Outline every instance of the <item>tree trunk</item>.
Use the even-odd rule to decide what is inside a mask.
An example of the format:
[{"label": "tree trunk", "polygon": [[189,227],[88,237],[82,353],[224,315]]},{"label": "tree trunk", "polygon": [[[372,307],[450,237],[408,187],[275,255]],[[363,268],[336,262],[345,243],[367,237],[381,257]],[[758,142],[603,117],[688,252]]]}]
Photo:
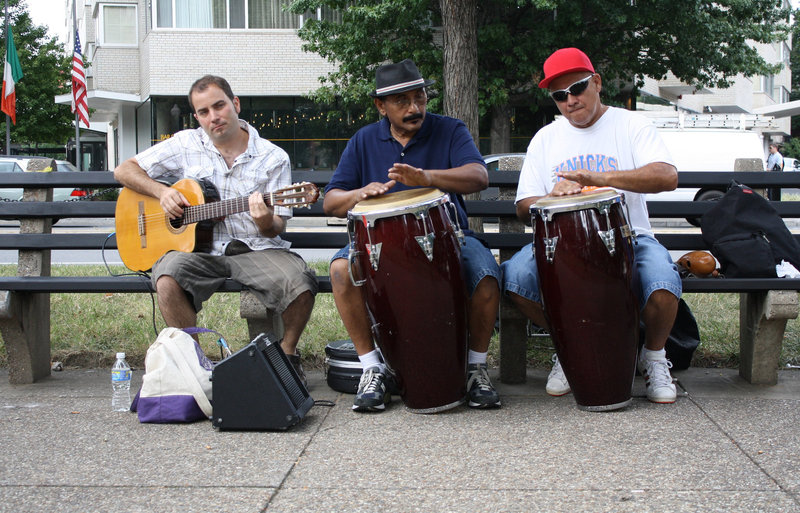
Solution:
[{"label": "tree trunk", "polygon": [[490,149],[492,154],[507,153],[511,153],[511,109],[508,104],[493,106],[492,110],[490,139],[491,143]]},{"label": "tree trunk", "polygon": [[[444,93],[444,114],[461,120],[465,123],[477,146],[479,142],[478,73],[477,46],[477,0],[440,0],[444,33],[443,71]],[[483,232],[482,220],[478,218],[470,218],[470,228],[477,232]],[[465,195],[466,199],[479,199],[479,193]]]}]

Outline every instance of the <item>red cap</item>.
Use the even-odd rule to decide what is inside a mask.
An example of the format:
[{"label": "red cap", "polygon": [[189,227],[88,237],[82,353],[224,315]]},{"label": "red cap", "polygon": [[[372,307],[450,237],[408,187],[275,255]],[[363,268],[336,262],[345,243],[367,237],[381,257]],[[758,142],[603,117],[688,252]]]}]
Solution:
[{"label": "red cap", "polygon": [[593,66],[587,55],[577,48],[564,48],[556,51],[546,59],[543,66],[545,77],[539,84],[539,88],[547,88],[552,80],[566,74],[578,71],[587,71],[595,74]]}]

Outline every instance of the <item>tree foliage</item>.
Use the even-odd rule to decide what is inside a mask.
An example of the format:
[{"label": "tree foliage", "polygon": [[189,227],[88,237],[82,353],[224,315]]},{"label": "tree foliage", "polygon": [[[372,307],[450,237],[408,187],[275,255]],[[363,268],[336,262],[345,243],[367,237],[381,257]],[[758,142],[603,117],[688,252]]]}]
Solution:
[{"label": "tree foliage", "polygon": [[[12,143],[25,145],[50,144],[64,144],[74,131],[73,116],[68,105],[55,104],[54,96],[70,92],[71,55],[67,54],[63,44],[54,37],[48,37],[46,27],[34,24],[28,12],[25,0],[9,0],[9,24],[11,28],[24,76],[16,86],[16,125],[12,124],[10,130]],[[5,42],[5,18],[0,16],[3,20],[1,28]],[[0,128],[5,134],[5,115]]]},{"label": "tree foliage", "polygon": [[[773,0],[480,0],[478,4],[478,35],[479,95],[482,114],[495,105],[530,103],[545,96],[537,88],[544,59],[557,48],[577,45],[586,52],[603,75],[606,88],[611,92],[640,85],[644,77],[663,78],[670,72],[683,81],[699,88],[705,86],[727,87],[738,73],[748,76],[774,73],[778,68],[761,59],[752,43],[771,43],[785,39],[789,32],[789,11]],[[442,54],[438,36],[442,22],[437,0],[295,0],[290,7],[295,12],[314,12],[319,8],[341,12],[341,20],[311,20],[299,31],[305,50],[318,53],[336,65],[337,70],[322,78],[322,87],[314,93],[315,97],[328,100],[337,95],[349,101],[364,103],[373,86],[375,68],[383,62],[412,58],[417,62],[424,76],[439,79],[442,73]]]}]

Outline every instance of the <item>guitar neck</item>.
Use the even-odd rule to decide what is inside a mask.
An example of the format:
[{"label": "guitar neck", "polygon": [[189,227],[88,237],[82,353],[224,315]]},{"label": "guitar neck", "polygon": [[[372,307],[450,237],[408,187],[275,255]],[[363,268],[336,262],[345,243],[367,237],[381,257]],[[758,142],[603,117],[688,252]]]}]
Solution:
[{"label": "guitar neck", "polygon": [[[212,202],[186,207],[183,214],[182,224],[192,224],[207,220],[221,218],[230,215],[249,211],[249,196],[244,196],[236,198]],[[272,207],[271,195],[269,193],[262,196],[266,205]]]}]

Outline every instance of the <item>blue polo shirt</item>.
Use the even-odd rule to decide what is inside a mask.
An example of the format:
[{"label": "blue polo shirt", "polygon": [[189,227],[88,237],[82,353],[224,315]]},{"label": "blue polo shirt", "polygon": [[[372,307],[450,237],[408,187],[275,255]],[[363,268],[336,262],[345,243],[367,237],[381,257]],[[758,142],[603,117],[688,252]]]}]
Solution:
[{"label": "blue polo shirt", "polygon": [[[394,163],[403,163],[423,169],[449,169],[473,163],[485,164],[465,124],[460,120],[427,112],[422,126],[405,147],[393,138],[390,132],[390,125],[387,118],[362,128],[349,141],[329,184],[325,188],[326,192],[332,189],[351,190],[359,188],[373,182],[388,182],[388,171]],[[458,212],[459,224],[463,230],[468,230],[468,224],[464,201],[460,194],[449,193]],[[398,182],[389,192],[396,192],[414,188]]]}]

